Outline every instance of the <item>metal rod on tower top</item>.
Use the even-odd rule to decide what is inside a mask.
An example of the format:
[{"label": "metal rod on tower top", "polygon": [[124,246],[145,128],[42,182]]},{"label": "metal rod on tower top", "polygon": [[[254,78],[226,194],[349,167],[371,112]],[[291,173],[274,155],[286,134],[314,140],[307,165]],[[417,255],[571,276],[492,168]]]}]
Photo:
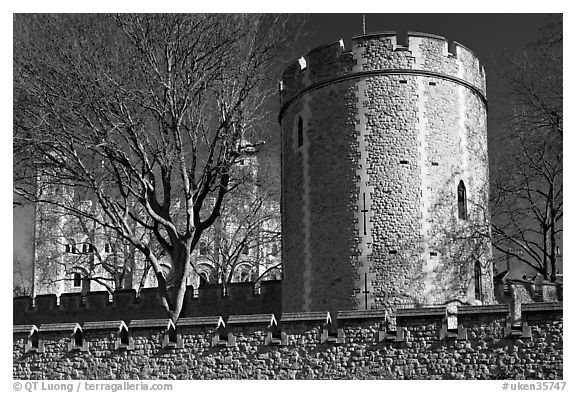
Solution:
[{"label": "metal rod on tower top", "polygon": [[366,34],[365,23],[365,15],[362,15],[363,30],[363,34]]}]

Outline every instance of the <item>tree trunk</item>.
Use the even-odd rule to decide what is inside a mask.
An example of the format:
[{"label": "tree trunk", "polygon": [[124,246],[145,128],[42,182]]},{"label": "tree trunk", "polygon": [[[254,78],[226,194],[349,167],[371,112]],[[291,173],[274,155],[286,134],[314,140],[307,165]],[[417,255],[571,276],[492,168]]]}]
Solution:
[{"label": "tree trunk", "polygon": [[162,294],[167,298],[168,311],[174,323],[179,318],[183,308],[185,296],[187,288],[187,278],[190,272],[190,259],[191,239],[179,241],[179,244],[173,246],[172,263],[172,268],[167,280],[164,280],[164,290],[160,289]]},{"label": "tree trunk", "polygon": [[557,249],[555,234],[555,225],[556,215],[554,210],[552,210],[551,218],[550,231],[550,245],[551,249],[550,254],[550,280],[555,282],[557,277]]}]

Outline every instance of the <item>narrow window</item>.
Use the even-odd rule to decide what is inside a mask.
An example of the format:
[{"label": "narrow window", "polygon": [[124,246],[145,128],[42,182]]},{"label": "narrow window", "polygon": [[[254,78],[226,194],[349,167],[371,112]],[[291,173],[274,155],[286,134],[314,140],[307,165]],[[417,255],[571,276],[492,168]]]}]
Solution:
[{"label": "narrow window", "polygon": [[111,251],[111,247],[110,243],[106,243],[105,246],[105,252],[107,252],[107,253]]},{"label": "narrow window", "polygon": [[458,218],[462,220],[467,220],[467,212],[466,193],[466,189],[464,184],[462,180],[461,180],[458,185],[457,191],[458,207]]},{"label": "narrow window", "polygon": [[301,147],[303,144],[303,121],[301,117],[299,117],[297,127],[297,147]]},{"label": "narrow window", "polygon": [[480,263],[477,261],[475,262],[474,271],[475,294],[475,299],[478,300],[482,301],[482,294],[481,279],[482,273]]},{"label": "narrow window", "polygon": [[207,255],[208,249],[206,242],[202,241],[199,245],[199,251],[200,255]]},{"label": "narrow window", "polygon": [[73,286],[76,287],[81,287],[81,277],[80,273],[76,272],[73,277]]},{"label": "narrow window", "polygon": [[71,246],[70,244],[66,244],[65,247],[65,251],[66,253],[70,253],[71,251]]}]

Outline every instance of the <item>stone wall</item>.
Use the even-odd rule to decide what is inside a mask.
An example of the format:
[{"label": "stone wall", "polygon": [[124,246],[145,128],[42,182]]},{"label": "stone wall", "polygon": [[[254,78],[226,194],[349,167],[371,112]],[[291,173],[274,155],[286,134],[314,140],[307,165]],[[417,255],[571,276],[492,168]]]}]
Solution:
[{"label": "stone wall", "polygon": [[[120,321],[51,324],[14,326],[13,377],[17,379],[349,379],[563,379],[563,336],[562,303],[542,303],[523,306],[522,311],[522,325],[511,325],[507,306],[459,306],[454,320],[443,307],[397,310],[395,330],[391,330],[384,311],[345,311],[331,317],[328,312],[300,313],[284,313],[277,321],[272,314],[221,317],[203,317],[181,318],[174,327],[168,319],[135,320],[128,323],[123,345],[118,331],[127,327]],[[30,334],[38,331],[38,342],[31,346]],[[82,338],[72,343],[73,331],[82,332]]]},{"label": "stone wall", "polygon": [[[476,298],[474,263],[481,265],[481,300],[485,305],[493,302],[491,250],[486,237],[472,235],[488,230],[488,174],[486,120],[485,75],[476,56],[464,46],[433,35],[409,32],[407,38],[391,33],[369,34],[353,38],[351,51],[346,51],[341,41],[325,45],[311,51],[284,71],[281,86],[282,184],[284,311],[302,311],[356,309],[386,309],[391,312],[398,307],[441,304],[454,299],[467,300]],[[466,185],[467,220],[458,219],[457,186],[461,180]],[[297,128],[299,118],[303,123],[303,143],[298,147]]]}]

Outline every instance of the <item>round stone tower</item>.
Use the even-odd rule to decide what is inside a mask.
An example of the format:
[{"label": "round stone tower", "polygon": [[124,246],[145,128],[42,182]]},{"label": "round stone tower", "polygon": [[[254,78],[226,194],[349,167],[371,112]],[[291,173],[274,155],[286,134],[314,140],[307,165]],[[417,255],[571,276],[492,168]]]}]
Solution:
[{"label": "round stone tower", "polygon": [[488,175],[485,75],[476,55],[464,46],[435,35],[410,32],[402,37],[393,32],[365,34],[352,39],[352,51],[345,51],[342,41],[316,48],[287,68],[282,77],[280,119],[282,136],[283,312],[294,311],[389,309],[442,304],[453,300],[493,303],[491,248],[489,244]]}]

